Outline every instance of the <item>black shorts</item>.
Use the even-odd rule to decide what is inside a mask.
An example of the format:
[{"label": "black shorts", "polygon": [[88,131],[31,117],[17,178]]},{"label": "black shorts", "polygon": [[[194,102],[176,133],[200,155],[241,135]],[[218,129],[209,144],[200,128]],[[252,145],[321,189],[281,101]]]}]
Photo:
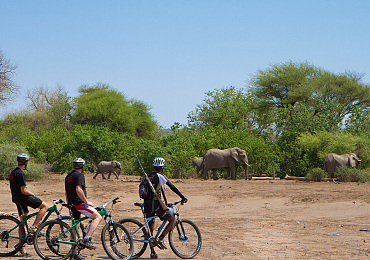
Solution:
[{"label": "black shorts", "polygon": [[158,201],[156,200],[155,199],[153,204],[153,200],[149,200],[144,202],[144,214],[146,218],[149,218],[155,215],[157,215],[162,221],[164,220],[168,220],[169,218],[174,216],[173,212],[169,210],[163,210]]},{"label": "black shorts", "polygon": [[29,213],[28,208],[28,206],[33,208],[35,209],[39,207],[42,203],[42,200],[35,196],[26,196],[19,200],[13,201],[17,206],[19,216]]}]

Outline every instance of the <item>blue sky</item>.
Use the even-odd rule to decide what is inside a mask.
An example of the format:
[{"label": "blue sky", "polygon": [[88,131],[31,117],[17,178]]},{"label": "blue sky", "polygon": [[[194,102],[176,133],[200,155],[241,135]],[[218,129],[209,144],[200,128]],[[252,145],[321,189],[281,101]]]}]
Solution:
[{"label": "blue sky", "polygon": [[[363,82],[370,83],[370,1],[364,0],[308,0],[304,1],[294,0],[241,0],[131,1],[52,1],[0,0],[0,49],[6,57],[19,66],[13,79],[22,89],[21,93],[42,86],[53,88],[58,84],[62,85],[71,97],[77,96],[79,87],[84,84],[104,83],[125,94],[127,98],[140,100],[152,107],[151,111],[161,126],[170,127],[175,121],[187,125],[187,115],[203,102],[206,92],[228,86],[247,87],[250,77],[260,70],[264,70],[275,63],[296,62],[307,62],[335,73],[353,71],[364,74]],[[1,107],[1,114],[11,111],[16,111],[25,106],[24,95],[20,94],[16,101]]]}]

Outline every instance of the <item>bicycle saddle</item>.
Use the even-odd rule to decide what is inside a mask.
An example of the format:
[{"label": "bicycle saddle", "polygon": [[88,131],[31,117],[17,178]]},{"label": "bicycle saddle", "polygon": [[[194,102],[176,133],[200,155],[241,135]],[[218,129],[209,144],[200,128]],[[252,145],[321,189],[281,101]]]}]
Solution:
[{"label": "bicycle saddle", "polygon": [[143,207],[143,203],[135,202],[134,205],[137,206],[141,207],[142,208]]}]

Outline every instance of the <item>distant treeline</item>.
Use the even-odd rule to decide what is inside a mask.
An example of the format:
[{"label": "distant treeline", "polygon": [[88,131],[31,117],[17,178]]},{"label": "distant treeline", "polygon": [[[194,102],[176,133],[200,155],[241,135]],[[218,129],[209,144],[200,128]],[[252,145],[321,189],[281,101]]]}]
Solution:
[{"label": "distant treeline", "polygon": [[274,169],[278,176],[306,176],[311,169],[323,167],[324,156],[328,153],[356,153],[361,160],[361,170],[369,172],[370,163],[370,86],[362,82],[362,77],[355,73],[335,74],[306,63],[289,63],[277,64],[255,74],[245,88],[226,87],[207,92],[202,103],[188,114],[189,125],[174,124],[169,132],[160,129],[152,114],[148,105],[138,100],[129,100],[121,93],[106,85],[80,86],[78,98],[70,98],[61,86],[52,90],[47,88],[38,88],[27,93],[27,102],[30,106],[25,110],[7,114],[0,124],[0,155],[3,161],[0,165],[0,177],[5,179],[14,162],[16,154],[22,152],[30,153],[32,164],[52,164],[56,172],[70,171],[73,158],[82,157],[87,161],[89,167],[103,160],[120,160],[124,174],[142,174],[134,156],[138,154],[147,172],[152,170],[151,164],[154,157],[160,156],[166,159],[165,175],[180,178],[195,177],[196,172],[191,165],[191,158],[202,156],[208,149],[238,147],[246,151],[251,166],[248,171],[256,176],[271,175]]}]

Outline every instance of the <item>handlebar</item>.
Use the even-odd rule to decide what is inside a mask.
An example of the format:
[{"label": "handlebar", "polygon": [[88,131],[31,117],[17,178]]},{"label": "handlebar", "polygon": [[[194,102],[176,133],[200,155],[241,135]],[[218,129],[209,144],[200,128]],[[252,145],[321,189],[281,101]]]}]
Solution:
[{"label": "handlebar", "polygon": [[57,200],[53,200],[53,204],[57,205],[58,204],[63,203],[65,202],[61,199]]},{"label": "handlebar", "polygon": [[[98,211],[100,211],[111,203],[115,204],[121,201],[117,200],[120,198],[118,197],[116,197],[116,198],[112,200],[101,206],[94,208]],[[70,209],[75,205],[71,204],[68,204],[64,203],[61,205]]]},{"label": "handlebar", "polygon": [[178,201],[172,203],[168,203],[167,205],[168,207],[172,207],[180,203],[183,205],[182,200]]}]

